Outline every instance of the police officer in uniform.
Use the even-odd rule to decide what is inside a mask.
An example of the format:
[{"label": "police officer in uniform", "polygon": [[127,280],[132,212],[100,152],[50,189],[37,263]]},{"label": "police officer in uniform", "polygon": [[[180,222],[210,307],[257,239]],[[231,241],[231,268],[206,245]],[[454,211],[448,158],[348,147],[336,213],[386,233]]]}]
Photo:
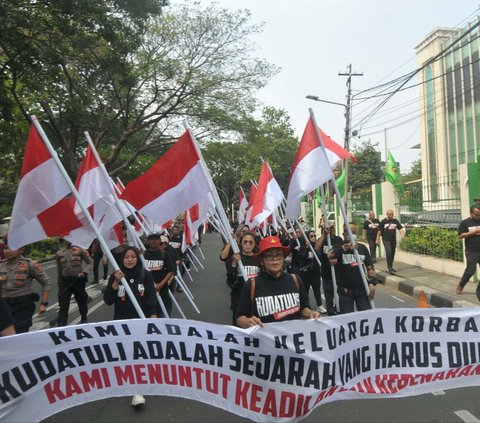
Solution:
[{"label": "police officer in uniform", "polygon": [[5,250],[5,259],[0,262],[0,285],[1,297],[5,300],[9,307],[15,322],[15,327],[16,333],[27,333],[32,325],[32,317],[35,312],[35,301],[39,299],[38,294],[32,292],[32,281],[37,280],[42,286],[42,292],[41,301],[37,311],[38,314],[42,314],[47,310],[49,295],[51,288],[51,282],[40,263],[31,260],[23,256],[24,248],[13,250],[6,245]]},{"label": "police officer in uniform", "polygon": [[77,302],[81,318],[81,323],[87,323],[88,303],[88,296],[85,289],[88,278],[88,274],[92,268],[92,261],[88,251],[72,244],[68,242],[66,247],[56,252],[56,259],[59,285],[58,298],[59,305],[58,322],[59,327],[67,325],[69,308],[71,296],[73,294]]}]

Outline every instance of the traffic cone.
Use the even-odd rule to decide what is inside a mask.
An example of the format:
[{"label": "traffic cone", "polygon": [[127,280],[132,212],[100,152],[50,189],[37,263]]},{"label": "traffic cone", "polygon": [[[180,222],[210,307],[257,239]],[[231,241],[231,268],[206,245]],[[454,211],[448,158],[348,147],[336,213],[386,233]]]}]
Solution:
[{"label": "traffic cone", "polygon": [[426,296],[424,291],[422,290],[423,291],[419,291],[419,295],[417,304],[417,308],[429,308],[429,307]]}]

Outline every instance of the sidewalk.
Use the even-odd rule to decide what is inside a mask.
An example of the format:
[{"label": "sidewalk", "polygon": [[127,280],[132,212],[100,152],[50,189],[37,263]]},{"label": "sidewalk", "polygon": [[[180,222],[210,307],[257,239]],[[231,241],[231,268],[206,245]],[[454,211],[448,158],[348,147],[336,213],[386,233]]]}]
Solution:
[{"label": "sidewalk", "polygon": [[388,273],[385,259],[379,258],[375,266],[378,280],[388,286],[404,293],[418,298],[419,292],[423,290],[426,295],[428,303],[432,306],[437,307],[464,307],[479,306],[480,304],[475,293],[476,288],[476,284],[471,281],[466,285],[461,295],[455,295],[455,289],[459,282],[459,278],[425,269],[395,260],[394,267],[398,272],[394,275]]}]

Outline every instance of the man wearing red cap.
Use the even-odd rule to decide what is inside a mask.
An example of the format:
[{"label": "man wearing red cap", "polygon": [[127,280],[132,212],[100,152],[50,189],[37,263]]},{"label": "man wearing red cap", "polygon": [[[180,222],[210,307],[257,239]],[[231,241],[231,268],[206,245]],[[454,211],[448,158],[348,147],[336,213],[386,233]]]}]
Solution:
[{"label": "man wearing red cap", "polygon": [[253,256],[259,263],[261,267],[260,274],[247,282],[242,291],[236,315],[236,322],[238,326],[245,328],[266,323],[305,318],[318,318],[322,316],[319,312],[310,310],[308,297],[303,287],[301,281],[298,277],[284,272],[284,260],[291,248],[282,246],[279,238],[275,236],[270,236],[263,239],[259,245],[259,252]]}]

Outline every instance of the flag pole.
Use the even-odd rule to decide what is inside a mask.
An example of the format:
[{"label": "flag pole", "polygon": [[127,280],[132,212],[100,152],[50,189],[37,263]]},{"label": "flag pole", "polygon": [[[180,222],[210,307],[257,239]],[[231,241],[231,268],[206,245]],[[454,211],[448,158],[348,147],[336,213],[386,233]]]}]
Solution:
[{"label": "flag pole", "polygon": [[192,248],[187,248],[187,254],[189,254],[189,256],[195,259],[200,267],[204,270],[206,269],[204,267],[198,258],[196,256],[191,249]]},{"label": "flag pole", "polygon": [[[322,199],[322,204],[324,219],[324,230],[326,234],[327,238],[327,243],[329,250],[332,248],[330,233],[326,229],[327,218],[326,199],[324,185],[323,183],[320,187]],[[330,266],[331,268],[332,282],[334,290],[334,299],[337,311],[339,309],[339,305],[336,278],[335,267],[332,263]]]},{"label": "flag pole", "polygon": [[[146,229],[144,229],[145,233],[149,233],[154,232],[153,227],[149,227],[149,223],[143,214],[139,211],[135,211],[131,205],[127,202],[125,203],[129,206],[127,206],[131,211],[132,209],[132,213],[135,217],[137,221],[142,227],[143,229],[146,225]],[[117,181],[124,190],[125,186],[119,177],[117,177]],[[144,218],[145,226],[142,223],[136,213],[138,213]]]},{"label": "flag pole", "polygon": [[[108,184],[116,206],[121,216],[126,229],[130,237],[136,248],[143,252],[146,247],[142,244],[124,212],[124,211],[117,196],[111,180],[103,162],[98,153],[87,130],[84,134],[98,164],[103,176]],[[157,300],[165,316],[169,317],[165,306],[158,292],[155,290]],[[148,266],[142,252],[140,259],[145,270],[148,270]]]},{"label": "flag pole", "polygon": [[[126,201],[124,201],[125,206],[127,207],[131,214],[135,219],[135,220],[139,225],[144,233],[144,234],[148,234],[150,231],[146,230],[148,229],[143,225],[143,223],[137,215],[135,210],[131,204]],[[115,184],[111,178],[109,178],[117,196],[121,193],[119,189]]]},{"label": "flag pole", "polygon": [[[360,273],[367,295],[370,291],[364,269],[357,249],[352,245],[354,253],[359,268]],[[322,153],[325,155],[325,159],[328,161],[326,155],[324,143],[317,125],[313,111],[310,107],[309,109],[310,115],[313,123],[318,140],[321,146]],[[342,201],[338,201],[341,210],[344,221],[348,223],[345,226],[349,236],[349,239],[353,239],[352,233],[350,227],[344,204]],[[340,192],[336,183],[335,178],[332,178],[332,184],[338,199],[341,198]],[[370,297],[369,299],[372,309],[376,308],[373,301]]]},{"label": "flag pole", "polygon": [[[99,229],[93,220],[90,214],[84,204],[78,192],[63,166],[56,152],[48,139],[48,138],[39,122],[37,117],[35,115],[31,115],[30,117],[39,134],[50,153],[57,167],[61,173],[75,198],[80,208],[95,234],[104,252],[114,268],[115,272],[120,269],[101,234]],[[140,318],[145,318],[145,314],[139,305],[128,283],[125,278],[121,278],[121,282],[124,287]]]},{"label": "flag pole", "polygon": [[[217,210],[222,225],[232,249],[233,253],[240,253],[239,247],[236,242],[231,233],[230,224],[228,223],[228,219],[221,203],[218,193],[214,184],[210,173],[204,161],[203,156],[196,140],[186,120],[184,120],[184,127],[189,133],[193,142],[200,159],[200,163],[206,175],[210,185],[211,191]],[[243,264],[240,259],[237,265],[241,274],[245,281],[249,280],[248,279]]]}]

